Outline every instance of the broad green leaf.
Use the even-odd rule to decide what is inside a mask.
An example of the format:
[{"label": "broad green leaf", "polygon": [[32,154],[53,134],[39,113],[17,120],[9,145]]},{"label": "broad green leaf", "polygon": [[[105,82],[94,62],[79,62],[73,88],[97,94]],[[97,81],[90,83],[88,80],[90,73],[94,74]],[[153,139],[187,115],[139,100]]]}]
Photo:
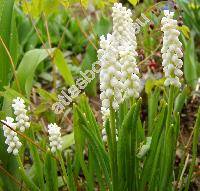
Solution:
[{"label": "broad green leaf", "polygon": [[88,80],[85,78],[87,77],[82,77],[85,79],[88,81],[88,84],[85,89],[85,90],[87,94],[92,96],[96,96],[96,87],[97,81],[95,77],[96,75],[97,74],[92,71],[92,65],[97,59],[97,55],[96,51],[92,45],[91,44],[87,47],[86,52],[84,58],[81,65],[81,69],[84,74],[86,74],[83,76],[87,76],[88,78]]},{"label": "broad green leaf", "polygon": [[128,0],[134,7],[139,1],[140,0]]},{"label": "broad green leaf", "polygon": [[111,31],[112,29],[112,25],[110,20],[109,19],[109,18],[102,16],[99,21],[99,23],[98,21],[94,27],[94,30],[96,34],[100,37],[101,35],[105,35]]},{"label": "broad green leaf", "polygon": [[44,13],[48,15],[54,12],[58,11],[58,7],[60,3],[59,0],[33,0],[29,1],[22,1],[22,6],[23,10],[25,13],[30,15],[35,18],[39,17],[42,13]]},{"label": "broad green leaf", "polygon": [[65,135],[62,137],[63,144],[62,147],[63,150],[68,148],[75,143],[74,137],[74,133],[72,131],[72,133]]},{"label": "broad green leaf", "polygon": [[[14,21],[14,19],[12,19],[13,13],[13,10],[14,0],[0,0],[0,37],[3,41],[8,50],[10,50],[10,44],[12,44],[11,39],[12,24],[12,20]],[[11,78],[12,77],[11,72],[11,64],[8,56],[4,47],[0,41],[0,90],[2,90],[3,86],[8,85]]]},{"label": "broad green leaf", "polygon": [[183,26],[179,26],[178,28],[183,34],[187,39],[189,39],[190,31],[189,27],[185,26],[187,25],[181,25]]},{"label": "broad green leaf", "polygon": [[194,88],[196,87],[197,75],[197,62],[195,56],[194,39],[194,38],[192,35],[190,39],[185,46],[184,61],[184,76],[186,80],[187,83]]},{"label": "broad green leaf", "polygon": [[16,21],[16,15],[17,15],[16,11],[13,11],[12,24],[11,28],[10,41],[10,53],[11,55],[15,66],[17,65],[19,50],[20,48],[18,38],[18,30],[16,24],[17,26]]},{"label": "broad green leaf", "polygon": [[[55,50],[53,49],[33,49],[35,50],[28,51],[24,56],[17,70],[17,77],[19,82],[20,88],[23,94],[25,94],[28,98],[30,95],[33,83],[34,74],[36,69],[39,64],[51,54]],[[14,88],[17,89],[17,85],[16,80],[13,85]]]},{"label": "broad green leaf", "polygon": [[57,98],[55,93],[51,93],[41,88],[39,88],[35,91],[37,91],[38,94],[39,92],[39,94],[44,100],[51,101],[57,101]]},{"label": "broad green leaf", "polygon": [[176,97],[174,105],[174,111],[177,112],[181,112],[181,111],[183,107],[185,102],[186,102],[187,98],[188,97],[190,92],[188,87],[187,86],[183,89],[182,93],[181,91],[177,97]]},{"label": "broad green leaf", "polygon": [[66,84],[68,85],[72,85],[74,84],[74,80],[70,70],[67,63],[66,63],[63,53],[58,49],[57,49],[54,54],[54,62],[58,69],[64,79]]},{"label": "broad green leaf", "polygon": [[46,102],[41,102],[40,104],[35,107],[33,111],[34,115],[38,115],[37,116],[44,114],[47,110],[48,112],[49,107],[49,103],[45,101]]},{"label": "broad green leaf", "polygon": [[156,87],[160,87],[163,86],[165,80],[166,79],[162,78],[158,80],[152,79],[148,79],[145,84],[145,92],[149,95],[150,94],[152,89],[156,86]]},{"label": "broad green leaf", "polygon": [[19,97],[21,97],[23,100],[24,98],[24,100],[27,104],[31,104],[30,100],[28,99],[23,95],[17,91],[9,87],[4,87],[5,91],[0,92],[0,96],[7,97],[5,98],[10,98],[11,102],[14,98]]},{"label": "broad green leaf", "polygon": [[149,95],[150,94],[152,89],[154,85],[154,81],[152,79],[148,79],[145,84],[145,92]]}]

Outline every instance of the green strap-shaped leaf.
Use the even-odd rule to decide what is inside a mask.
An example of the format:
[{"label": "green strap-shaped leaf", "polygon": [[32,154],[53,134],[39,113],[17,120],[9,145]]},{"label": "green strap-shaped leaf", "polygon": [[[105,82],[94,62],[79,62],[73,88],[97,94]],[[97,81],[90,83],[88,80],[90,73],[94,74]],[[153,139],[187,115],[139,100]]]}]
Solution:
[{"label": "green strap-shaped leaf", "polygon": [[109,179],[110,172],[110,168],[108,156],[104,148],[103,143],[99,141],[97,137],[94,133],[95,132],[91,131],[88,125],[88,123],[85,117],[81,111],[76,107],[77,112],[79,120],[79,130],[83,131],[85,136],[91,145],[92,148],[95,155],[99,162],[105,176],[105,179],[108,185],[110,185],[110,177]]},{"label": "green strap-shaped leaf", "polygon": [[[13,10],[14,0],[0,0],[0,36],[8,49],[9,51],[10,49],[10,42],[11,34],[12,22],[12,18]],[[0,43],[0,84],[0,90],[4,89],[3,88],[3,86],[8,85],[11,77],[10,73],[11,71],[11,64],[8,56],[4,47],[0,41]]]},{"label": "green strap-shaped leaf", "polygon": [[67,63],[62,52],[58,49],[57,49],[54,54],[54,63],[57,67],[60,73],[64,79],[66,84],[68,85],[72,85],[74,84],[74,80],[70,70],[68,67]]},{"label": "green strap-shaped leaf", "polygon": [[83,173],[87,181],[88,189],[91,190],[92,190],[91,185],[92,185],[91,180],[89,176],[89,172],[87,168],[87,166],[84,160],[83,151],[84,150],[85,138],[82,132],[83,131],[80,131],[78,115],[77,110],[75,106],[74,104],[73,111],[73,123],[74,131],[75,147],[76,153],[75,157],[75,161],[76,167],[78,166],[76,169],[78,175],[79,166],[78,165],[80,162],[81,167],[83,171]]},{"label": "green strap-shaped leaf", "polygon": [[82,110],[85,114],[87,119],[88,119],[91,130],[93,130],[95,134],[96,134],[100,141],[102,141],[101,135],[100,132],[100,128],[97,122],[90,106],[88,102],[88,98],[84,95],[83,96],[82,94],[81,99],[80,101],[82,106],[81,108]]},{"label": "green strap-shaped leaf", "polygon": [[[131,108],[128,113],[125,117],[119,132],[118,149],[117,154],[118,160],[118,168],[120,180],[120,189],[124,189],[123,188],[126,184],[129,190],[133,187],[134,187],[133,191],[137,185],[136,174],[135,174],[137,167],[136,155],[137,135],[137,124],[140,108],[141,103],[141,99],[139,99],[137,103],[131,107]],[[135,180],[133,185],[133,179]]]},{"label": "green strap-shaped leaf", "polygon": [[175,100],[174,107],[174,111],[177,112],[181,112],[181,111],[183,107],[185,102],[186,102],[188,95],[189,97],[189,92],[190,92],[188,87],[186,86],[183,90],[183,91],[179,93]]},{"label": "green strap-shaped leaf", "polygon": [[[16,36],[17,36],[17,32],[15,35],[15,33],[11,35],[11,33],[15,31],[14,28],[14,24],[16,23],[11,22],[15,20],[13,13],[13,10],[14,0],[0,0],[0,36],[5,45],[9,51],[13,59],[15,65],[15,55],[13,50],[14,50],[12,46]],[[12,78],[12,74],[11,65],[8,55],[2,43],[0,41],[0,91],[3,90],[3,87],[9,85],[10,79]],[[6,150],[7,148],[5,144],[4,143],[5,139],[2,134],[2,132],[0,132],[0,154],[3,164],[7,171],[12,172],[12,176],[20,177],[18,173],[17,172],[17,165],[16,161],[13,156],[8,154]],[[0,177],[3,181],[3,187],[2,185],[3,190],[14,191],[19,190],[11,180],[6,176],[2,174],[1,173]],[[4,99],[0,98],[0,109],[2,108],[2,104],[3,100]],[[17,42],[14,45],[17,46]],[[17,49],[15,46],[15,51]]]},{"label": "green strap-shaped leaf", "polygon": [[145,161],[144,160],[144,165],[142,170],[140,184],[140,191],[144,191],[148,181],[149,183],[153,177],[156,170],[158,164],[155,164],[152,169],[152,164],[154,163],[155,157],[155,156],[159,156],[160,151],[158,147],[157,147],[161,138],[161,134],[163,130],[163,126],[165,122],[166,118],[166,105],[163,105],[163,107],[160,113],[154,123],[155,123],[154,126],[155,127],[152,133],[152,142],[150,148],[150,150]]},{"label": "green strap-shaped leaf", "polygon": [[18,163],[19,167],[19,171],[21,175],[22,179],[25,183],[27,188],[29,188],[29,190],[35,191],[39,191],[39,189],[35,184],[26,173],[26,172],[20,158],[20,156],[17,156]]},{"label": "green strap-shaped leaf", "polygon": [[46,155],[44,165],[44,171],[46,183],[46,190],[49,191],[57,191],[58,189],[58,184],[57,167],[56,160],[51,156],[50,152],[47,152]]},{"label": "green strap-shaped leaf", "polygon": [[188,85],[189,85],[194,89],[196,85],[198,79],[197,72],[197,67],[198,63],[196,59],[195,53],[194,42],[194,35],[192,35],[189,41],[185,45],[184,62],[184,76]]},{"label": "green strap-shaped leaf", "polygon": [[[45,191],[44,178],[43,169],[43,165],[40,159],[39,150],[35,147],[36,146],[31,144],[33,143],[29,143],[29,147],[30,149],[31,155],[33,158],[33,160],[36,171],[35,177],[39,187],[41,191]],[[29,137],[33,140],[35,140],[33,132],[33,130],[30,126],[29,133]]]}]

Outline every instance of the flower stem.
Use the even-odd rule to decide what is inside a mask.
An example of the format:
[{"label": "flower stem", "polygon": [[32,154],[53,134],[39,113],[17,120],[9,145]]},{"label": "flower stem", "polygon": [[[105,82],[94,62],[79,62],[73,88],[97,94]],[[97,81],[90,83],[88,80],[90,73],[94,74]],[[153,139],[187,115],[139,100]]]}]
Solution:
[{"label": "flower stem", "polygon": [[17,155],[17,159],[19,167],[19,170],[21,174],[21,176],[26,185],[30,190],[35,191],[39,191],[39,189],[34,183],[26,174],[25,170],[23,166],[23,164],[19,155]]},{"label": "flower stem", "polygon": [[174,95],[174,86],[170,86],[169,92],[168,103],[168,109],[166,123],[166,128],[169,128],[170,127],[171,117],[173,111],[173,107]]},{"label": "flower stem", "polygon": [[112,179],[112,185],[113,191],[117,191],[118,187],[117,188],[118,178],[117,159],[117,149],[116,134],[115,117],[115,112],[111,105],[110,108],[110,126],[111,130],[112,146],[113,146],[112,151],[113,152],[111,156],[111,163]]},{"label": "flower stem", "polygon": [[57,151],[60,164],[61,168],[64,178],[64,179],[67,184],[68,185],[69,185],[68,182],[68,178],[66,170],[64,161],[62,156],[61,151]]}]

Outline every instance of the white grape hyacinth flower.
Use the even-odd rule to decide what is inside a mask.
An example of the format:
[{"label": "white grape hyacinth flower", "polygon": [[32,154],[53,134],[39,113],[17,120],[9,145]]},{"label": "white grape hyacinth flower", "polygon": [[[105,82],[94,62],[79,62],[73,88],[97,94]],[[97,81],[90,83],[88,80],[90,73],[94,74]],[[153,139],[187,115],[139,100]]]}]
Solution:
[{"label": "white grape hyacinth flower", "polygon": [[15,128],[19,129],[22,133],[23,132],[30,127],[29,117],[27,115],[27,111],[24,100],[22,98],[18,97],[17,98],[13,100],[12,106],[14,111],[14,113],[16,116],[17,127]]},{"label": "white grape hyacinth flower", "polygon": [[108,34],[106,38],[103,35],[100,39],[100,48],[98,51],[98,59],[101,67],[100,74],[100,85],[101,93],[100,98],[102,101],[102,106],[101,110],[103,115],[104,124],[110,113],[109,107],[111,106],[116,111],[119,107],[120,103],[122,103],[126,98],[133,97],[137,98],[139,96],[140,88],[140,80],[138,76],[139,72],[136,61],[137,52],[136,51],[137,44],[136,40],[134,24],[132,18],[132,14],[130,9],[126,9],[126,7],[123,7],[121,3],[115,3],[112,9],[113,25],[113,30],[112,34]]},{"label": "white grape hyacinth flower", "polygon": [[100,72],[100,88],[101,92],[100,97],[102,104],[101,110],[103,115],[103,121],[105,122],[110,113],[109,107],[111,106],[115,111],[119,108],[119,104],[122,103],[123,99],[122,94],[123,88],[123,84],[121,81],[122,76],[121,69],[121,65],[119,61],[118,56],[117,45],[115,40],[111,34],[108,34],[106,39],[104,36],[101,36],[100,41],[100,48],[98,51],[98,57],[99,63],[101,67]]},{"label": "white grape hyacinth flower", "polygon": [[[3,125],[3,130],[5,138],[6,136],[6,140],[5,142],[8,146],[7,152],[10,153],[14,153],[12,154],[17,155],[19,151],[19,149],[22,145],[22,143],[20,142],[16,132],[12,130],[8,127],[5,125]],[[16,123],[14,123],[14,119],[10,117],[6,117],[6,121],[4,121],[6,124],[15,130],[16,130]]]},{"label": "white grape hyacinth flower", "polygon": [[183,74],[181,70],[183,63],[184,62],[180,59],[183,57],[182,48],[182,43],[180,42],[178,36],[179,38],[180,33],[177,29],[178,25],[177,24],[177,20],[173,19],[174,13],[175,12],[171,12],[168,10],[163,11],[165,16],[164,16],[161,21],[162,26],[161,29],[164,33],[163,42],[163,46],[161,50],[162,56],[163,61],[162,64],[166,79],[164,83],[165,86],[173,85],[180,88],[181,86],[179,79]]},{"label": "white grape hyacinth flower", "polygon": [[112,14],[113,20],[113,35],[118,45],[119,61],[121,65],[122,78],[121,80],[124,86],[123,85],[124,91],[124,99],[126,99],[132,97],[137,98],[139,97],[140,87],[140,80],[138,76],[139,72],[139,71],[136,60],[136,56],[138,55],[136,51],[137,45],[134,24],[132,18],[132,14],[131,10],[126,8],[127,7],[123,7],[121,3],[115,3],[112,9],[113,10]]},{"label": "white grape hyacinth flower", "polygon": [[49,140],[50,142],[51,152],[53,153],[57,151],[57,150],[61,150],[62,148],[62,144],[61,131],[60,133],[61,128],[59,126],[58,127],[56,123],[52,124],[52,123],[48,125]]},{"label": "white grape hyacinth flower", "polygon": [[139,75],[139,70],[137,66],[136,59],[135,57],[137,54],[134,48],[130,46],[122,46],[120,52],[119,51],[120,56],[120,60],[122,73],[122,80],[124,87],[124,99],[126,99],[132,97],[137,98],[139,97],[140,87],[140,79],[138,75]]},{"label": "white grape hyacinth flower", "polygon": [[128,9],[125,7],[123,7],[121,3],[115,3],[113,7],[112,8],[113,27],[113,31],[112,33],[116,41],[119,45],[125,45],[127,44],[136,47],[137,45],[136,40],[134,23],[131,17],[132,17],[132,13],[130,9]]}]

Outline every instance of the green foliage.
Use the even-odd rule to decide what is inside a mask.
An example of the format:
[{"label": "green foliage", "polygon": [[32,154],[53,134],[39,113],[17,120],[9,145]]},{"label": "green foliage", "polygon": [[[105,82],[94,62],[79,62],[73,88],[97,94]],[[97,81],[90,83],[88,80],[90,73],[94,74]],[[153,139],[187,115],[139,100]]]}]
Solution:
[{"label": "green foliage", "polygon": [[186,86],[181,93],[179,93],[175,100],[174,106],[174,110],[175,112],[179,112],[180,113],[184,105],[185,104],[190,92],[189,91],[188,87]]},{"label": "green foliage", "polygon": [[199,67],[199,63],[197,62],[195,52],[194,38],[192,35],[190,39],[185,46],[184,63],[184,75],[187,82],[193,89],[196,87],[197,80],[198,78],[198,74],[197,72]]},{"label": "green foliage", "polygon": [[[15,79],[15,81],[13,85],[13,89],[18,89],[19,93],[20,91],[28,97],[30,96],[31,90],[33,83],[34,74],[37,67],[41,62],[51,54],[52,54],[53,49],[51,50],[40,49],[36,49],[30,51],[25,54],[17,70],[17,77],[18,83]],[[18,84],[19,82],[19,88],[18,86],[17,82]]]},{"label": "green foliage", "polygon": [[63,53],[59,50],[57,49],[54,54],[54,62],[60,72],[64,79],[67,85],[72,85],[74,84],[74,80],[72,76],[71,71],[70,71],[66,62],[64,58],[64,57]]},{"label": "green foliage", "polygon": [[137,3],[139,3],[139,0],[127,0],[134,6],[136,6]]},{"label": "green foliage", "polygon": [[199,24],[200,20],[199,15],[200,13],[199,2],[195,0],[193,0],[189,2],[184,1],[180,0],[177,0],[177,2],[184,11],[183,10],[184,21],[186,25],[187,26],[194,31],[199,35],[200,35],[200,28]]},{"label": "green foliage", "polygon": [[[110,182],[109,180],[110,168],[107,154],[106,153],[102,140],[100,138],[99,132],[97,128],[98,126],[95,121],[94,117],[89,108],[85,99],[83,97],[82,102],[81,110],[75,106],[74,107],[74,120],[75,146],[76,144],[77,153],[76,153],[82,169],[87,181],[87,186],[89,190],[93,190],[93,182],[90,181],[93,179],[94,174],[90,174],[87,167],[86,163],[84,161],[82,153],[83,153],[84,145],[83,143],[87,140],[89,145],[91,145],[92,152],[91,153],[93,156],[97,161],[96,166],[97,164],[97,170],[101,169],[105,177],[105,180],[108,186],[109,186]],[[102,180],[100,183],[103,182]],[[102,179],[102,174],[101,177]]]},{"label": "green foliage", "polygon": [[55,159],[51,156],[50,152],[47,152],[46,155],[45,161],[44,168],[46,183],[46,190],[49,191],[54,190],[52,191],[57,191],[58,189],[58,182],[57,169],[57,165]]},{"label": "green foliage", "polygon": [[[30,152],[32,157],[34,161],[35,175],[35,179],[36,183],[41,191],[44,191],[45,189],[44,180],[43,165],[41,160],[40,159],[39,152],[37,148],[35,147],[36,146],[31,144],[33,143],[29,143]],[[33,131],[31,128],[29,132],[29,137],[33,140],[35,140],[34,136]]]},{"label": "green foliage", "polygon": [[[16,50],[17,44],[16,40],[17,32],[16,34],[15,18],[13,12],[13,10],[14,0],[9,1],[5,0],[1,0],[0,3],[0,40],[1,38],[0,45],[0,90],[2,90],[4,86],[8,85],[12,77],[12,66],[5,48],[7,48],[10,52],[13,57],[14,64],[16,64],[16,57],[17,53]],[[2,98],[0,101],[0,107],[1,109],[2,102]]]},{"label": "green foliage", "polygon": [[185,25],[182,26],[177,28],[183,33],[183,35],[188,39],[189,39],[190,29]]},{"label": "green foliage", "polygon": [[[90,43],[88,47],[87,47],[85,55],[81,65],[81,71],[91,70],[92,68],[92,64],[94,64],[96,62],[97,58],[97,54],[95,49],[93,45],[91,44]],[[94,27],[94,31],[96,36],[97,35],[99,37],[108,33],[111,29],[111,24],[107,17],[101,17],[99,21],[99,23],[98,21]],[[89,83],[85,90],[88,95],[96,96],[96,91],[97,87],[96,86],[97,82],[96,78]],[[94,75],[97,76],[98,74]]]}]

